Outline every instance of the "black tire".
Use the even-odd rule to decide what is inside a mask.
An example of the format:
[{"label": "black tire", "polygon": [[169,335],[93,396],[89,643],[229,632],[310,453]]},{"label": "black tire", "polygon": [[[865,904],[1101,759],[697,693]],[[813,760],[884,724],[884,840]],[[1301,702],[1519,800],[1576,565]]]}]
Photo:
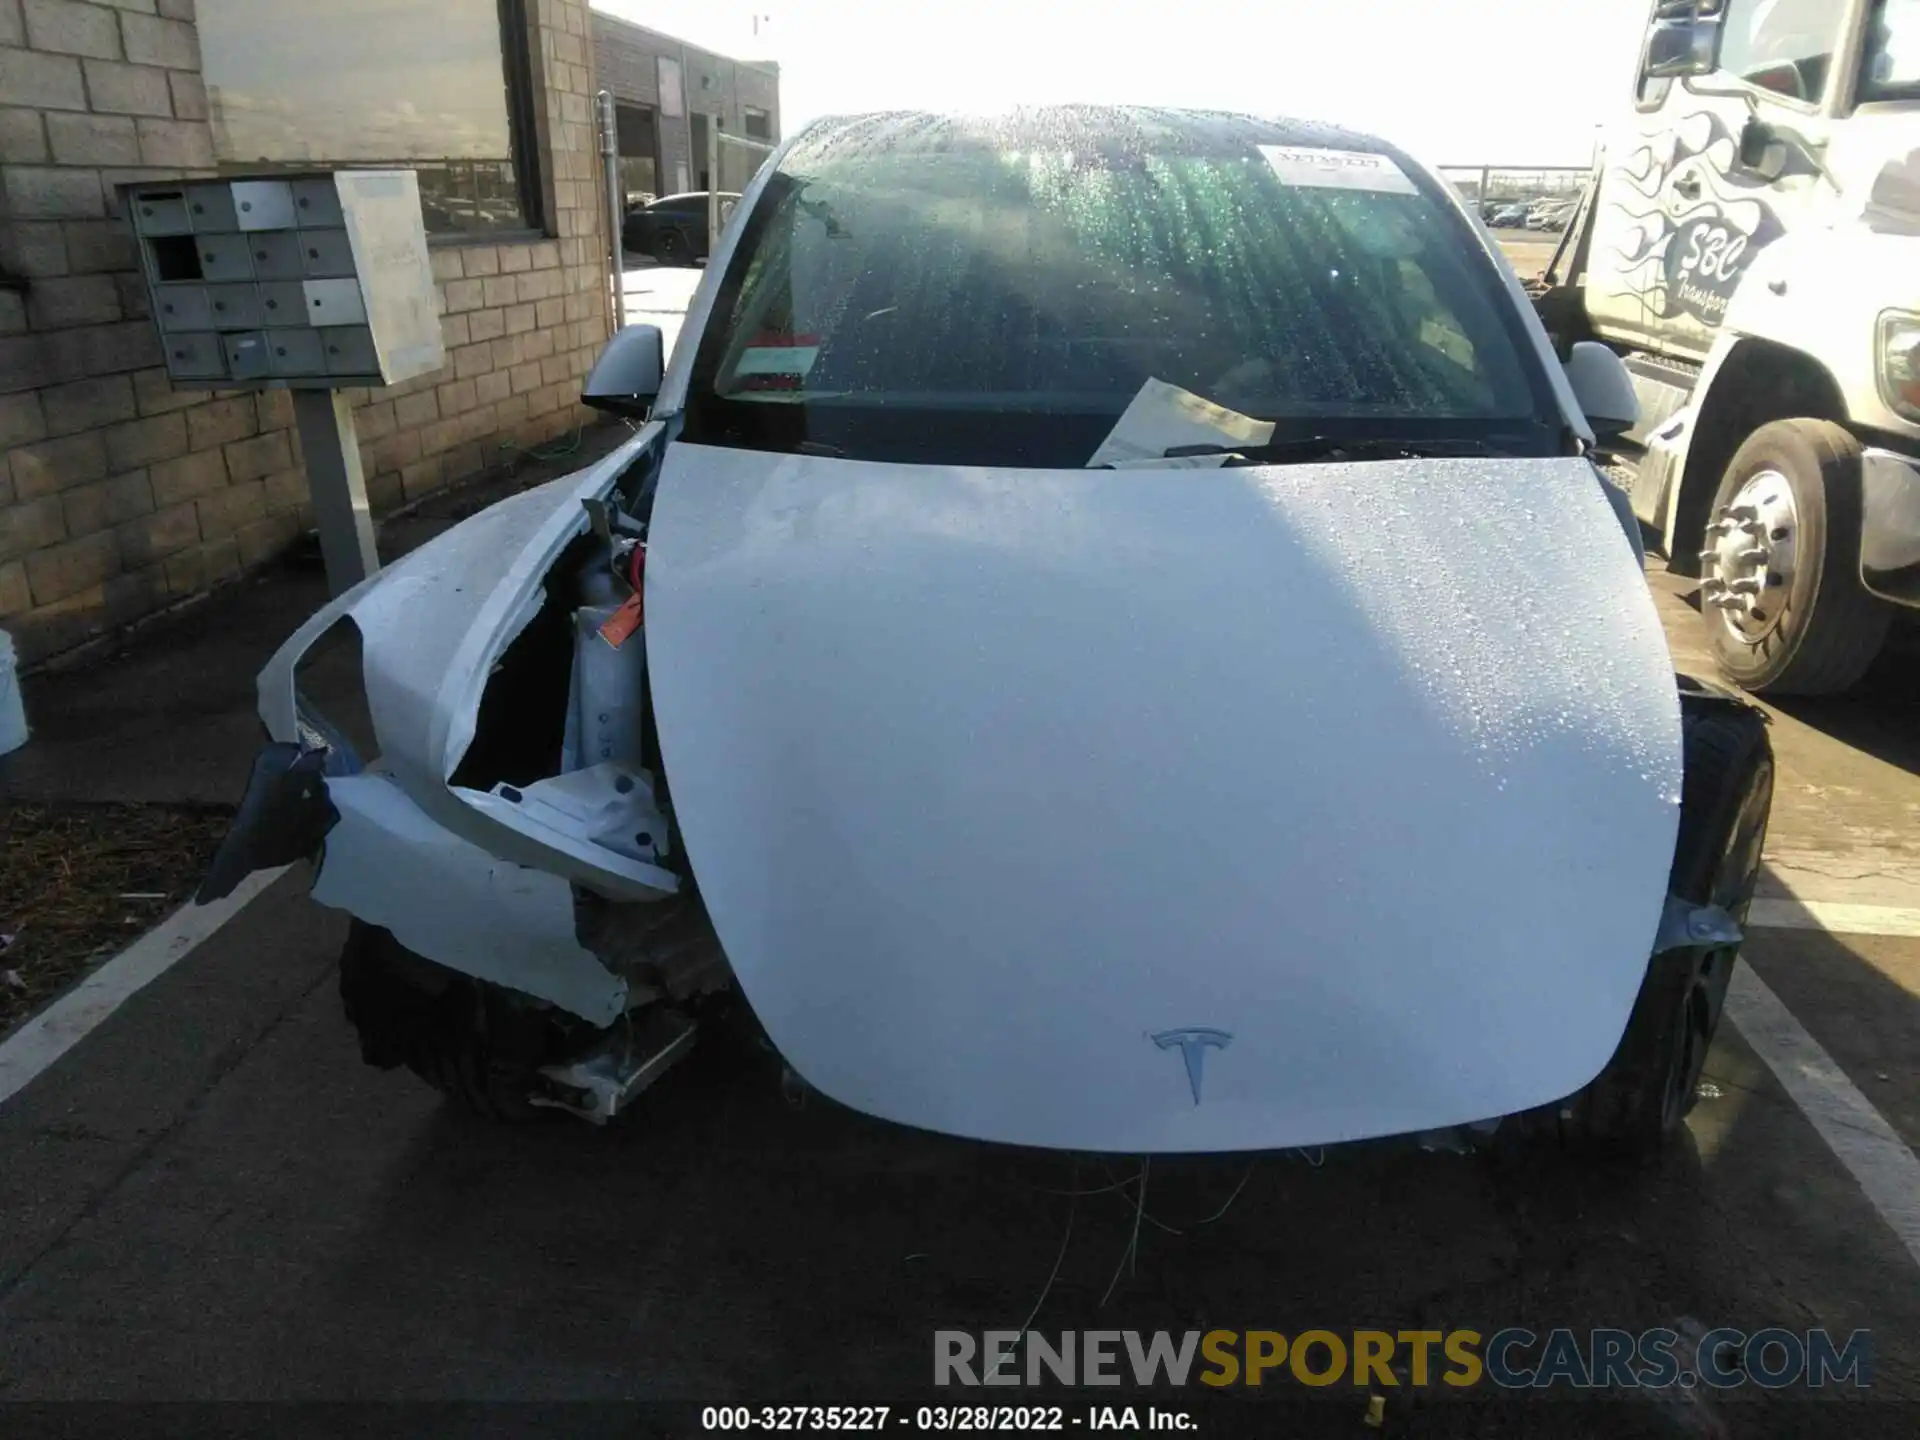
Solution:
[{"label": "black tire", "polygon": [[[1695,1104],[1706,1057],[1718,1027],[1738,950],[1737,946],[1670,951],[1653,957],[1616,1052],[1596,1080],[1555,1110],[1556,1131],[1563,1142],[1589,1152],[1638,1155],[1654,1154],[1678,1133]],[[1703,695],[1683,678],[1684,767],[1681,818],[1668,891],[1696,904],[1718,904],[1744,927],[1757,878],[1773,794],[1774,761],[1763,715],[1748,705]]]},{"label": "black tire", "polygon": [[[1865,673],[1882,648],[1893,611],[1863,588],[1859,573],[1862,447],[1848,431],[1826,420],[1797,419],[1770,423],[1754,433],[1734,456],[1716,492],[1710,514],[1718,516],[1751,477],[1770,470],[1785,476],[1792,493],[1800,533],[1795,539],[1795,566],[1773,627],[1753,643],[1736,633],[1703,592],[1702,612],[1717,665],[1740,687],[1757,695],[1828,695],[1848,689]],[[1703,560],[1701,573],[1710,575],[1713,567]]]},{"label": "black tire", "polygon": [[424,959],[401,945],[389,931],[354,920],[340,959],[340,990],[346,1015],[358,1033],[363,1061],[381,1070],[404,1067],[475,1114],[493,1121],[522,1122],[548,1119],[561,1112],[529,1103],[538,1069],[557,1048],[561,1035],[554,1023],[537,1013],[519,1011],[502,1003],[489,987]]},{"label": "black tire", "polygon": [[687,241],[677,230],[669,228],[661,231],[655,243],[654,253],[659,262],[666,265],[684,265],[689,262],[690,250]]}]

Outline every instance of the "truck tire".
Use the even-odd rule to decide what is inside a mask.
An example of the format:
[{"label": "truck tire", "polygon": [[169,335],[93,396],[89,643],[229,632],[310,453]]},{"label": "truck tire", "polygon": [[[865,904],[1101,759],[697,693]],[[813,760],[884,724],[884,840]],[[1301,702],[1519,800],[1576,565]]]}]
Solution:
[{"label": "truck tire", "polygon": [[[1674,950],[1653,956],[1620,1043],[1605,1069],[1586,1088],[1556,1109],[1556,1134],[1568,1148],[1595,1154],[1637,1156],[1655,1154],[1676,1135],[1694,1106],[1708,1051],[1717,1030],[1739,946]],[[1693,903],[1720,905],[1744,928],[1757,879],[1773,793],[1774,761],[1763,715],[1751,706],[1710,696],[1682,676],[1684,767],[1680,823],[1668,891]]]},{"label": "truck tire", "polygon": [[404,1067],[478,1116],[489,1120],[516,1122],[550,1119],[561,1112],[529,1103],[539,1068],[560,1036],[549,1020],[536,1013],[514,1013],[482,984],[410,952],[388,931],[355,919],[340,957],[340,991],[346,1015],[358,1034],[363,1061],[381,1070]]},{"label": "truck tire", "polygon": [[1861,510],[1861,445],[1848,431],[1826,420],[1796,419],[1771,423],[1756,431],[1736,453],[1716,491],[1701,554],[1701,608],[1716,662],[1733,682],[1755,694],[1813,695],[1837,693],[1850,687],[1865,673],[1883,646],[1892,610],[1865,590],[1858,575]]}]

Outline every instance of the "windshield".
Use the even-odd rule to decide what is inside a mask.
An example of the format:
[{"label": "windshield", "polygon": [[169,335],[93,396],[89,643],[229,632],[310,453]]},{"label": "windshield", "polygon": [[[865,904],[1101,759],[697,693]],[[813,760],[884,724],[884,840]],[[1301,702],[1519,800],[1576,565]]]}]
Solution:
[{"label": "windshield", "polygon": [[1141,387],[1156,380],[1291,433],[1480,439],[1511,453],[1553,453],[1559,420],[1498,273],[1460,217],[1384,155],[1276,145],[1061,147],[839,143],[830,135],[792,150],[757,204],[695,361],[686,438],[754,448],[818,448],[855,457],[971,464],[1083,466]]}]

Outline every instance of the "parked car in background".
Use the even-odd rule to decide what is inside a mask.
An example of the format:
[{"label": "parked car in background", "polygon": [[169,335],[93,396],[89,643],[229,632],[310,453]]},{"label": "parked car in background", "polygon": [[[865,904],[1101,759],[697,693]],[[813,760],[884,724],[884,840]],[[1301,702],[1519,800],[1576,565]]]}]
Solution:
[{"label": "parked car in background", "polygon": [[1490,223],[1499,228],[1519,228],[1524,226],[1528,216],[1528,205],[1516,203],[1507,203],[1496,208]]},{"label": "parked car in background", "polygon": [[1525,226],[1528,230],[1549,231],[1564,230],[1569,221],[1574,203],[1565,201],[1543,201],[1536,204],[1526,215]]},{"label": "parked car in background", "polygon": [[[708,251],[709,191],[669,194],[627,211],[623,227],[623,246],[627,251],[650,257],[662,263],[685,265],[706,258]],[[731,214],[732,206],[740,198],[737,193],[720,192],[721,222]]]}]

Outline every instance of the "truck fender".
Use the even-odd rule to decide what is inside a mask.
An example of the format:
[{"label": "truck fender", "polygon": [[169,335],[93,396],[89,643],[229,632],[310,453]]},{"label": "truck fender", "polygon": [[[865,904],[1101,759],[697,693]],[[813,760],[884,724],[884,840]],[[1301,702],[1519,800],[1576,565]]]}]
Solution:
[{"label": "truck fender", "polygon": [[1920,286],[1888,280],[1909,268],[1911,256],[1893,250],[1889,236],[1876,234],[1861,224],[1796,229],[1763,248],[1751,262],[1731,296],[1723,323],[1724,334],[1764,341],[1805,357],[1828,376],[1839,402],[1838,412],[1820,417],[1859,427],[1912,435],[1917,427],[1888,408],[1880,391],[1874,330],[1882,311],[1920,306]]},{"label": "truck fender", "polygon": [[1742,337],[1730,334],[1721,336],[1713,348],[1692,393],[1690,403],[1649,436],[1643,469],[1654,478],[1652,484],[1637,480],[1634,492],[1636,514],[1660,535],[1662,553],[1673,556],[1680,497],[1685,485],[1693,444],[1706,401]]},{"label": "truck fender", "polygon": [[1703,417],[1712,419],[1714,389],[1736,352],[1751,340],[1802,353],[1807,364],[1827,368],[1814,358],[1823,337],[1816,338],[1816,326],[1832,327],[1832,318],[1819,310],[1833,300],[1818,277],[1827,258],[1815,252],[1832,247],[1824,232],[1790,232],[1755,253],[1731,295],[1720,331],[1698,377],[1689,405],[1649,440],[1668,456],[1670,480],[1652,500],[1656,513],[1641,516],[1658,529],[1664,551],[1672,556],[1682,495],[1699,478],[1689,473],[1694,440]]},{"label": "truck fender", "polygon": [[1829,231],[1789,234],[1764,247],[1752,260],[1729,299],[1722,325],[1722,338],[1754,337],[1811,355],[1830,354],[1844,345],[1843,326],[1851,334],[1853,316],[1838,312],[1848,299],[1826,270],[1835,263]]},{"label": "truck fender", "polygon": [[1690,405],[1652,435],[1635,488],[1636,512],[1656,528],[1671,570],[1681,575],[1697,575],[1697,555],[1712,495],[1725,468],[1747,436],[1770,422],[1803,417],[1847,423],[1845,396],[1831,371],[1811,354],[1767,336],[1729,330],[1717,340],[1694,388]]}]

